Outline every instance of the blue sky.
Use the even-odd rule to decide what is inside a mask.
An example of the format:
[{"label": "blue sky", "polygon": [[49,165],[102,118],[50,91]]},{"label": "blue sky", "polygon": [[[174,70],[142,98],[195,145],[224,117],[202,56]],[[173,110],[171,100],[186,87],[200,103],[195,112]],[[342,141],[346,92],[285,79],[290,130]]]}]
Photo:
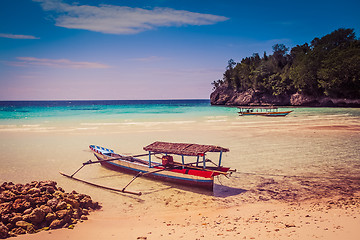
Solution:
[{"label": "blue sky", "polygon": [[290,47],[309,42],[314,38],[323,36],[339,28],[354,28],[358,38],[360,30],[360,2],[348,0],[340,1],[261,1],[223,0],[219,1],[157,0],[153,1],[135,0],[80,0],[76,1],[60,0],[0,0],[0,100],[78,100],[101,99],[170,99],[209,98],[212,89],[211,82],[221,78],[229,59],[240,60],[255,53],[262,55],[264,51],[271,55],[273,44],[280,43]]}]

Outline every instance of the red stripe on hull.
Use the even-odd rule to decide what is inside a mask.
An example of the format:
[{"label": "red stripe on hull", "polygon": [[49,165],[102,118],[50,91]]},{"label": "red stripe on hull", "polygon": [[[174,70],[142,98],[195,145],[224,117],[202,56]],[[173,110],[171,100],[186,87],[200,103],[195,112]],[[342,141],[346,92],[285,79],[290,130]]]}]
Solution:
[{"label": "red stripe on hull", "polygon": [[[173,183],[178,184],[194,187],[197,187],[205,189],[212,191],[213,189],[213,181],[214,180],[210,179],[207,181],[198,181],[189,179],[189,180],[182,178],[184,179],[177,178],[167,177],[163,175],[155,174],[144,175],[148,178],[160,180]],[[109,162],[101,162],[101,166],[102,165],[107,168],[113,170],[120,172],[128,173],[133,175],[138,173],[139,171],[132,169],[126,168],[119,165],[115,165]]]}]

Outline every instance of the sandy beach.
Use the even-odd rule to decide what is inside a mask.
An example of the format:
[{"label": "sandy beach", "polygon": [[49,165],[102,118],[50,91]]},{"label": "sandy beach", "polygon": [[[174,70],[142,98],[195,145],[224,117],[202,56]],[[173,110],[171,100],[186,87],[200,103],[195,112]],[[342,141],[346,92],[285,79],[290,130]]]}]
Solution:
[{"label": "sandy beach", "polygon": [[163,208],[155,212],[143,212],[113,216],[99,212],[93,213],[88,221],[81,223],[73,230],[68,229],[45,231],[33,235],[19,236],[18,239],[90,239],[190,239],[312,239],[358,239],[360,219],[360,197],[342,198],[335,200],[321,200],[306,202],[278,203],[280,202],[264,203],[265,202],[239,204],[239,206],[221,207],[198,207],[185,211],[172,207]]},{"label": "sandy beach", "polygon": [[[2,126],[0,137],[1,147],[10,151],[2,151],[2,181],[25,182],[50,179],[55,181],[68,192],[75,191],[89,195],[102,205],[102,209],[91,213],[88,220],[77,224],[74,229],[60,229],[18,236],[17,239],[169,239],[357,239],[359,234],[360,214],[360,171],[359,166],[360,118],[340,115],[312,116],[301,116],[295,114],[280,119],[258,118],[253,119],[239,118],[230,114],[193,119],[166,120],[125,123],[97,122]],[[215,179],[214,193],[139,178],[128,189],[143,192],[142,196],[125,195],[96,188],[64,178],[57,172],[62,171],[71,173],[80,167],[81,163],[93,158],[88,148],[88,144],[100,144],[127,154],[140,153],[143,147],[156,140],[213,144],[230,148],[230,152],[225,154],[223,164],[238,169],[229,179],[223,177]],[[131,175],[114,172],[93,164],[77,173],[77,177],[108,186],[120,188],[132,179]],[[29,168],[25,173],[19,169]]]}]

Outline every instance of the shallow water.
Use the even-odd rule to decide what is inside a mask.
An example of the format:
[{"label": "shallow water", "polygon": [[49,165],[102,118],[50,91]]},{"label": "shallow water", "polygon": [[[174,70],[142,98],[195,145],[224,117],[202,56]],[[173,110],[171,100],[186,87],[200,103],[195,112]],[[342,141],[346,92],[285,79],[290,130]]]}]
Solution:
[{"label": "shallow water", "polygon": [[[67,191],[75,190],[89,194],[96,200],[102,202],[104,209],[116,213],[150,210],[161,208],[177,207],[185,210],[191,206],[215,204],[221,199],[232,204],[255,197],[252,193],[265,183],[270,187],[269,181],[277,182],[276,187],[292,188],[299,183],[298,179],[293,180],[296,175],[311,181],[319,177],[318,181],[323,182],[327,179],[360,178],[360,109],[346,108],[290,108],[293,112],[286,117],[274,118],[251,116],[238,116],[236,108],[210,106],[208,100],[191,100],[179,101],[170,101],[60,102],[24,102],[0,103],[0,181],[23,183],[35,180],[54,180]],[[185,142],[218,145],[231,149],[223,158],[223,164],[238,170],[230,179],[223,178],[217,179],[214,193],[166,184],[145,179],[138,179],[127,189],[144,192],[142,197],[126,196],[85,185],[63,177],[57,172],[61,171],[71,174],[89,159],[95,160],[88,147],[91,143],[114,149],[117,153],[136,154],[143,153],[142,147],[155,141]],[[97,165],[88,165],[75,176],[83,179],[109,186],[121,188],[132,179],[131,175],[114,172]],[[293,184],[288,186],[284,182]]]}]

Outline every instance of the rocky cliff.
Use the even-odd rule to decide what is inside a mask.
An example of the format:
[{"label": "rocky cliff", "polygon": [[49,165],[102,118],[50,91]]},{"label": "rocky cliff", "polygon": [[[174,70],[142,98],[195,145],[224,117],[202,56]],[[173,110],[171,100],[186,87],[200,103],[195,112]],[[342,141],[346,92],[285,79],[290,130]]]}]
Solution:
[{"label": "rocky cliff", "polygon": [[288,106],[299,106],[322,107],[360,107],[360,99],[337,99],[326,97],[317,97],[305,95],[306,94],[297,93],[290,95],[273,96],[273,95],[264,93],[257,90],[249,89],[243,92],[238,92],[225,86],[221,86],[216,89],[210,96],[210,100],[212,105],[223,105],[236,106],[259,105],[265,105]]}]

